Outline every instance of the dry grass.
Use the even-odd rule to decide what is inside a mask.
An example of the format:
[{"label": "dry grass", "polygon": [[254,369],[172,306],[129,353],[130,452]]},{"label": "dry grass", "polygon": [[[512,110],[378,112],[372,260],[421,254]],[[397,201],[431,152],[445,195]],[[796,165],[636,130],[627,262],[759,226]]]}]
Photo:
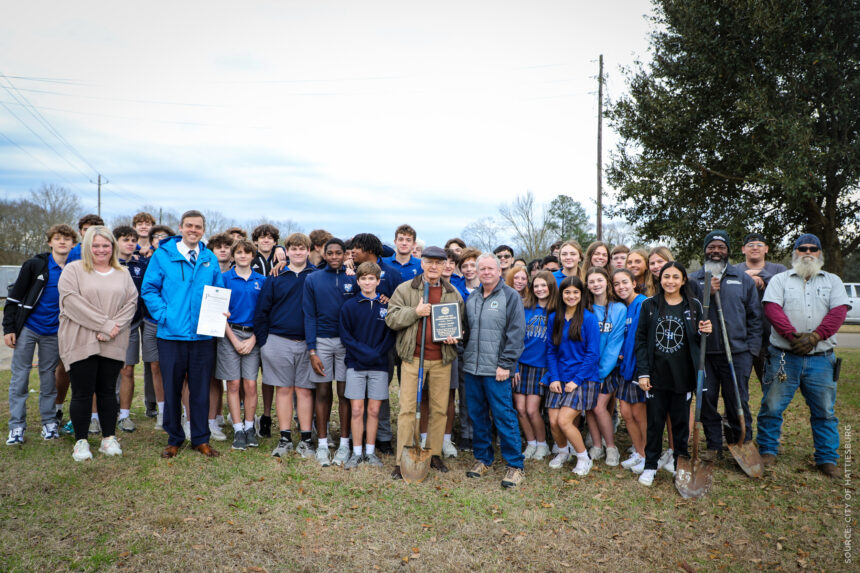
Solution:
[{"label": "dry grass", "polygon": [[[139,431],[121,437],[125,456],[110,460],[96,453],[94,461],[78,464],[71,459],[72,437],[46,444],[32,428],[23,447],[0,447],[0,571],[126,570],[257,571],[316,570],[555,570],[586,569],[613,571],[654,570],[853,570],[842,557],[846,485],[821,478],[812,464],[808,411],[799,396],[788,410],[783,453],[776,468],[760,481],[749,480],[730,460],[718,463],[712,495],[694,502],[679,498],[667,473],[661,471],[652,489],[641,487],[630,473],[598,463],[587,478],[573,480],[569,470],[552,472],[543,463],[529,462],[524,486],[512,492],[499,488],[503,467],[482,480],[467,480],[463,473],[473,458],[462,453],[445,476],[434,472],[425,484],[409,485],[387,479],[393,461],[388,457],[384,472],[365,468],[348,472],[292,457],[281,462],[268,456],[274,440],[264,440],[259,451],[233,452],[222,443],[222,457],[212,461],[186,449],[173,462],[158,459],[166,438],[152,430],[153,422],[135,410]],[[839,351],[846,359],[837,405],[841,428],[860,427],[860,351]],[[754,412],[761,397],[757,382],[752,383]],[[9,372],[1,372],[0,393],[8,389]],[[30,400],[29,420],[38,420],[35,400]],[[619,432],[619,444],[626,449],[630,442],[623,430]],[[9,415],[6,402],[0,404],[0,418]]]}]

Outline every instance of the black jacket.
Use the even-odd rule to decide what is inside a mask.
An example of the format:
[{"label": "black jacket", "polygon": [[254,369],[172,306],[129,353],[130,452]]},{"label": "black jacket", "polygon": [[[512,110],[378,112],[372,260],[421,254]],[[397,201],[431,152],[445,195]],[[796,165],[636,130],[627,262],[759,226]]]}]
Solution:
[{"label": "black jacket", "polygon": [[30,314],[42,296],[45,285],[49,278],[49,262],[50,252],[39,254],[24,262],[17,278],[8,295],[3,314],[3,335],[14,333],[19,336]]},{"label": "black jacket", "polygon": [[[637,330],[635,337],[636,373],[637,378],[644,376],[652,377],[652,375],[659,306],[657,297],[652,297],[643,301]],[[685,332],[688,350],[691,356],[694,370],[698,370],[699,362],[699,347],[700,335],[698,329],[698,321],[704,320],[702,304],[695,298],[691,301],[695,316],[691,318],[689,308],[684,308],[684,314]]]},{"label": "black jacket", "polygon": [[[732,265],[727,265],[721,280],[720,294],[732,355],[747,351],[754,355],[758,355],[762,346],[763,314],[757,289],[752,278]],[[713,333],[708,337],[707,354],[725,354],[725,350],[716,303],[712,294],[708,314],[713,326]],[[699,269],[688,276],[697,298],[701,301],[704,287],[704,269]]]}]

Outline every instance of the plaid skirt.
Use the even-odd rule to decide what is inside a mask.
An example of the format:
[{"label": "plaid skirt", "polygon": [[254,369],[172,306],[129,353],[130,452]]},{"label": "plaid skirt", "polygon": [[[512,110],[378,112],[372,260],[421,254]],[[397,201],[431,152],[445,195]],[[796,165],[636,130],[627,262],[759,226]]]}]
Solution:
[{"label": "plaid skirt", "polygon": [[623,382],[623,378],[620,373],[618,368],[616,367],[604,380],[601,385],[600,390],[600,394],[610,394],[618,390]]},{"label": "plaid skirt", "polygon": [[545,374],[548,369],[531,366],[521,363],[519,365],[520,383],[512,383],[513,392],[525,395],[544,395],[546,391],[545,387],[539,384],[539,382]]},{"label": "plaid skirt", "polygon": [[547,390],[545,394],[545,407],[550,409],[555,408],[568,407],[578,411],[592,410],[597,404],[598,395],[600,386],[597,382],[585,381],[572,392],[567,392],[555,393]]},{"label": "plaid skirt", "polygon": [[617,395],[618,398],[623,401],[630,404],[642,403],[646,401],[646,393],[640,388],[638,384],[634,384],[633,381],[629,381],[623,380],[619,388]]}]

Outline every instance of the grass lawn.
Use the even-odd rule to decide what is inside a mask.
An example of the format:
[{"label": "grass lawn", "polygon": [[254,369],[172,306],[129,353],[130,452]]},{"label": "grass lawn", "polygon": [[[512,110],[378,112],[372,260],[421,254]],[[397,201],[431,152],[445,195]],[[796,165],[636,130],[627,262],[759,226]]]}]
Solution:
[{"label": "grass lawn", "polygon": [[[158,458],[167,436],[153,431],[153,421],[143,416],[140,377],[133,415],[139,430],[120,436],[125,455],[110,460],[97,453],[98,440],[91,440],[95,460],[78,464],[71,459],[72,437],[45,443],[38,435],[37,394],[31,394],[28,413],[30,424],[23,447],[0,447],[0,571],[130,570],[153,571],[422,570],[500,570],[711,571],[786,570],[857,571],[844,559],[845,511],[853,505],[854,484],[829,481],[814,470],[808,410],[798,394],[786,414],[782,454],[775,468],[758,481],[746,477],[729,457],[716,465],[712,494],[700,500],[683,500],[676,492],[668,473],[660,471],[652,489],[640,486],[630,472],[598,463],[587,477],[574,480],[569,468],[551,472],[544,462],[527,462],[527,478],[522,487],[508,492],[499,487],[504,467],[498,461],[492,474],[478,481],[464,478],[473,457],[463,453],[449,464],[450,474],[432,472],[425,484],[411,485],[387,479],[394,459],[385,457],[385,470],[321,468],[312,460],[270,458],[275,439],[261,440],[259,451],[231,452],[228,443],[216,444],[223,456],[211,461],[186,448],[171,462]],[[836,407],[845,450],[850,426],[860,431],[860,350],[839,350],[845,360]],[[8,393],[9,371],[0,372],[0,396]],[[754,418],[761,395],[758,382],[752,381]],[[618,434],[619,448],[626,449],[630,440],[622,428]],[[0,418],[8,419],[8,402],[0,402]],[[855,531],[857,507],[849,518]]]}]

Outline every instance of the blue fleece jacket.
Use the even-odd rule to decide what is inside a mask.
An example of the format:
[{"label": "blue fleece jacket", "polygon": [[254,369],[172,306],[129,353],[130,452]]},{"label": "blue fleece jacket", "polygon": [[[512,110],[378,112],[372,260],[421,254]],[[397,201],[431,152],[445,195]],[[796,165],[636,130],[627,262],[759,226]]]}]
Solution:
[{"label": "blue fleece jacket", "polygon": [[638,327],[639,318],[643,301],[648,297],[639,293],[627,307],[624,340],[621,351],[622,359],[620,367],[620,372],[624,380],[631,381],[635,379],[636,368],[635,341],[636,331]]},{"label": "blue fleece jacket", "polygon": [[191,341],[212,339],[210,336],[200,335],[196,333],[204,285],[223,287],[223,280],[217,259],[212,251],[206,249],[204,243],[200,242],[200,252],[193,266],[177,249],[178,242],[182,240],[178,235],[161,241],[159,247],[149,260],[141,289],[141,294],[153,319],[158,325],[158,339]]},{"label": "blue fleece jacket", "polygon": [[539,368],[546,368],[547,364],[546,356],[547,336],[547,318],[546,309],[537,304],[534,308],[525,308],[525,326],[524,349],[520,357],[519,362],[526,365]]},{"label": "blue fleece jacket", "polygon": [[563,385],[571,381],[579,385],[586,381],[599,382],[598,373],[598,368],[600,349],[600,334],[597,318],[589,310],[584,310],[581,332],[582,341],[574,341],[570,339],[568,334],[570,321],[565,320],[561,342],[558,346],[552,343],[552,327],[556,312],[548,315],[547,352],[548,382],[559,381]]},{"label": "blue fleece jacket", "polygon": [[600,305],[593,305],[592,311],[597,318],[601,334],[600,341],[599,380],[603,380],[611,373],[618,363],[624,339],[624,328],[627,312],[625,305],[619,302],[611,302],[608,309]]},{"label": "blue fleece jacket", "polygon": [[254,318],[254,332],[259,348],[264,346],[270,333],[294,340],[305,340],[304,317],[302,310],[305,280],[314,272],[314,266],[308,265],[298,274],[286,267],[276,276],[268,277],[258,298]]},{"label": "blue fleece jacket", "polygon": [[377,293],[390,298],[401,282],[401,273],[383,259],[379,258],[377,262],[381,269],[381,275],[380,282],[377,288]]},{"label": "blue fleece jacket", "polygon": [[360,371],[388,371],[388,353],[395,343],[396,333],[386,326],[387,303],[380,302],[378,294],[373,300],[360,293],[345,302],[340,310],[339,325],[339,334],[346,351],[345,363],[347,367]]},{"label": "blue fleece jacket", "polygon": [[317,346],[317,338],[334,338],[339,336],[338,327],[340,310],[345,301],[351,298],[359,291],[355,275],[347,275],[342,267],[336,271],[330,267],[326,267],[311,274],[305,280],[302,306],[304,317],[305,338],[308,350],[314,350]]}]

